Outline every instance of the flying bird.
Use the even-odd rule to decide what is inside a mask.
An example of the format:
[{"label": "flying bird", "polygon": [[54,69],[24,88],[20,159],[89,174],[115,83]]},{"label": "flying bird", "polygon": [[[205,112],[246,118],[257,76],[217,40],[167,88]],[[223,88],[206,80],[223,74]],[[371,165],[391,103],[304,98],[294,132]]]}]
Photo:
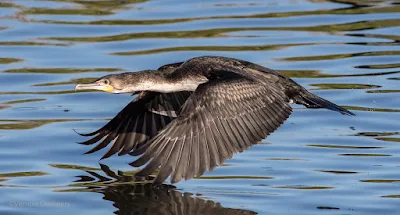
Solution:
[{"label": "flying bird", "polygon": [[195,58],[182,62],[165,65],[155,70],[148,70],[108,75],[100,78],[92,83],[76,85],[75,90],[97,90],[113,93],[122,93],[137,94],[136,98],[103,127],[94,132],[80,135],[93,137],[81,144],[89,145],[98,143],[88,154],[104,148],[111,143],[109,149],[101,159],[107,158],[116,153],[120,155],[130,154],[139,157],[129,165],[136,167],[144,166],[135,176],[147,177],[159,169],[153,183],[160,184],[170,176],[171,183],[198,177],[222,164],[236,153],[241,152],[260,141],[277,129],[289,116],[292,112],[291,103],[300,104],[308,108],[324,108],[347,115],[356,115],[351,112],[331,102],[309,92],[287,76],[271,69],[246,61],[232,58],[213,56],[204,56]]}]

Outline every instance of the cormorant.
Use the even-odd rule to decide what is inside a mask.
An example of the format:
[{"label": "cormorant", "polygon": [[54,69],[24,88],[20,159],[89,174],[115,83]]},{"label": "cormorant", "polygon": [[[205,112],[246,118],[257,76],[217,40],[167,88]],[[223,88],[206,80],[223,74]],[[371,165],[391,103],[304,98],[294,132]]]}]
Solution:
[{"label": "cormorant", "polygon": [[118,155],[129,154],[140,157],[129,165],[137,167],[147,164],[144,168],[137,172],[136,176],[147,177],[160,167],[154,183],[158,184],[163,182],[171,174],[171,183],[179,182],[182,178],[186,180],[203,175],[207,171],[212,171],[215,167],[223,164],[226,159],[230,159],[235,153],[241,152],[264,138],[275,130],[288,118],[292,111],[291,103],[301,104],[308,108],[324,108],[342,113],[346,115],[355,115],[349,111],[309,92],[284,74],[250,62],[232,58],[212,56],[195,57],[184,62],[165,65],[156,70],[150,70],[108,75],[88,84],[77,84],[75,90],[99,90],[112,93],[125,93],[138,94],[138,96],[101,129],[82,136],[95,136],[81,144],[89,145],[99,142],[89,153],[97,151],[105,147],[112,141],[111,147],[102,158],[106,158],[118,152]]}]

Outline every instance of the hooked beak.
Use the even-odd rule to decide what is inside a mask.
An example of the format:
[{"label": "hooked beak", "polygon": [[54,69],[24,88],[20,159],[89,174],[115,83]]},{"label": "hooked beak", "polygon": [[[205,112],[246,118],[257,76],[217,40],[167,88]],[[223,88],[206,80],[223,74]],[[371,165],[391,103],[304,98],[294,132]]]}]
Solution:
[{"label": "hooked beak", "polygon": [[95,82],[93,83],[83,84],[79,84],[75,86],[75,90],[97,90],[106,92],[110,92],[110,93],[114,91],[114,87],[113,87],[110,85],[105,84],[103,83]]}]

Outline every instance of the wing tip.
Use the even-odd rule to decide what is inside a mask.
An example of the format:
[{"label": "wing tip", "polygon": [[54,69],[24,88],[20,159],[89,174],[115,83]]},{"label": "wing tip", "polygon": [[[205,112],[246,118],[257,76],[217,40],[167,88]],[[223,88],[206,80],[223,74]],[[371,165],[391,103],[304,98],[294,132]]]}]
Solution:
[{"label": "wing tip", "polygon": [[82,155],[85,155],[93,153],[93,151],[91,150],[88,151],[83,153]]},{"label": "wing tip", "polygon": [[101,160],[103,160],[108,158],[113,154],[109,153],[111,154],[107,153],[103,155],[100,159]]},{"label": "wing tip", "polygon": [[99,130],[93,132],[87,133],[81,133],[76,130],[77,129],[72,129],[75,133],[81,136],[93,136],[98,133],[99,133]]}]

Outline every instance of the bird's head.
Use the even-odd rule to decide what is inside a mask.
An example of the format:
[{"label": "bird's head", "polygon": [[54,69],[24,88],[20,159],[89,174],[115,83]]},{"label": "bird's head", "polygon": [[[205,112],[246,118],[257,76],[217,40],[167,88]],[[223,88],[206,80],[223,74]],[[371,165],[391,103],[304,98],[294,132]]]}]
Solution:
[{"label": "bird's head", "polygon": [[85,84],[79,84],[75,86],[75,90],[97,90],[106,92],[111,93],[132,93],[134,94],[138,92],[143,90],[142,87],[144,80],[150,71],[143,71],[139,72],[135,72],[116,74],[107,75],[100,78],[93,82]]}]

